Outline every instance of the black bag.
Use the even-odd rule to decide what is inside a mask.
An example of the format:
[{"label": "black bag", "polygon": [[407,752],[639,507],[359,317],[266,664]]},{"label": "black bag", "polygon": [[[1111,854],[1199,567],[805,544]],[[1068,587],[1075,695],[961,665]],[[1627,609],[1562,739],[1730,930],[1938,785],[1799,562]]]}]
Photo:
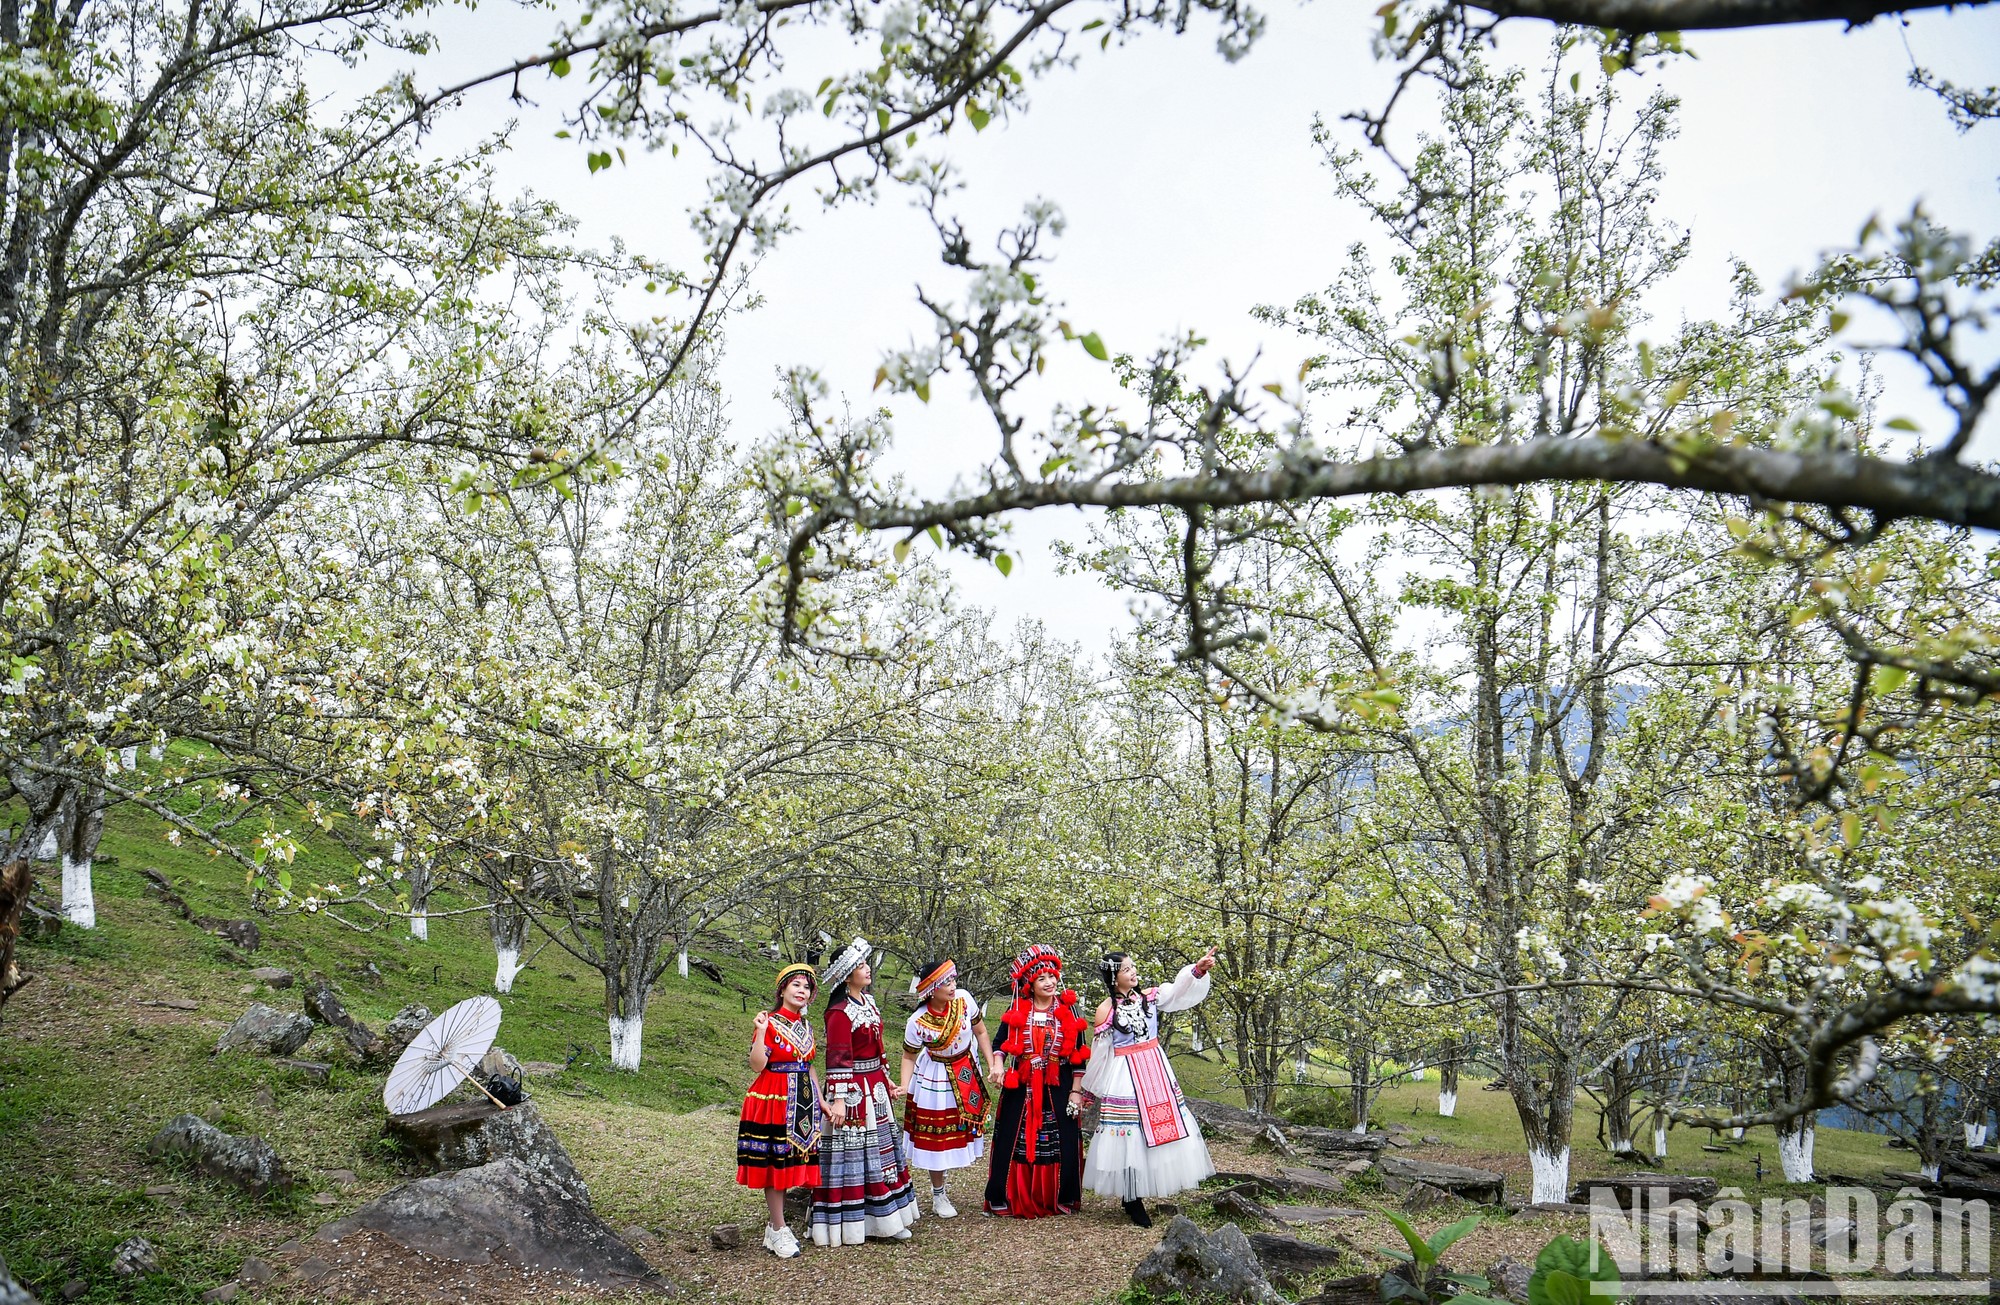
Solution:
[{"label": "black bag", "polygon": [[496,1100],[509,1107],[517,1105],[526,1100],[526,1095],[518,1078],[496,1075],[487,1082],[487,1089]]}]

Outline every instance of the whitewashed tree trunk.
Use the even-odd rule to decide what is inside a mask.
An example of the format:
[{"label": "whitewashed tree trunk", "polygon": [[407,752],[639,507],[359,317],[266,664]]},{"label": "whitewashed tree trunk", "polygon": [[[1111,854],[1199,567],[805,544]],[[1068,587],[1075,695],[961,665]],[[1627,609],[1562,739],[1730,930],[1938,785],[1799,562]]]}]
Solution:
[{"label": "whitewashed tree trunk", "polygon": [[1529,1152],[1532,1176],[1531,1204],[1567,1202],[1569,1189],[1570,1150],[1566,1146],[1554,1152],[1546,1152],[1531,1146]]},{"label": "whitewashed tree trunk", "polygon": [[608,1016],[612,1066],[616,1069],[634,1071],[640,1068],[643,1021],[643,1011],[626,1017]]},{"label": "whitewashed tree trunk", "polygon": [[55,861],[59,855],[57,834],[55,828],[51,827],[45,830],[33,854],[33,859],[44,861]]},{"label": "whitewashed tree trunk", "polygon": [[525,948],[531,922],[529,912],[509,890],[508,885],[488,866],[489,929],[496,955],[495,990],[507,994],[522,969],[522,954]]},{"label": "whitewashed tree trunk", "polygon": [[1656,1159],[1660,1159],[1666,1157],[1668,1153],[1668,1126],[1663,1122],[1655,1123],[1654,1132],[1654,1143],[1653,1152]]},{"label": "whitewashed tree trunk", "polygon": [[99,794],[95,790],[84,793],[72,792],[62,803],[55,825],[56,848],[61,867],[63,915],[68,922],[84,929],[94,928],[97,922],[92,874],[95,850],[100,840],[103,826],[103,809],[98,803]]},{"label": "whitewashed tree trunk", "polygon": [[689,974],[688,953],[684,947],[677,952],[677,968],[679,977],[687,978]]},{"label": "whitewashed tree trunk", "polygon": [[1455,1088],[1441,1088],[1438,1095],[1438,1114],[1442,1117],[1455,1117],[1455,1112],[1458,1094]]},{"label": "whitewashed tree trunk", "polygon": [[504,994],[510,992],[515,979],[521,971],[520,947],[507,943],[496,944],[496,970],[494,984],[496,991]]},{"label": "whitewashed tree trunk", "polygon": [[61,858],[62,896],[62,908],[65,919],[78,927],[87,929],[95,927],[96,919],[92,878],[92,857],[76,858],[64,853]]},{"label": "whitewashed tree trunk", "polygon": [[1813,1161],[1814,1127],[1810,1121],[1802,1118],[1780,1128],[1778,1135],[1778,1149],[1781,1168],[1786,1181],[1802,1183],[1813,1181]]},{"label": "whitewashed tree trunk", "polygon": [[128,772],[136,770],[137,764],[138,749],[137,745],[129,745],[121,748],[121,763],[122,769]]},{"label": "whitewashed tree trunk", "polygon": [[1741,1127],[1736,1127],[1731,1129],[1731,1135],[1733,1140],[1742,1140],[1745,1134],[1745,1129]]},{"label": "whitewashed tree trunk", "polygon": [[1988,1125],[1983,1122],[1977,1123],[1967,1122],[1963,1124],[1964,1145],[1969,1149],[1978,1149],[1986,1144],[1988,1133]]},{"label": "whitewashed tree trunk", "polygon": [[1927,1181],[1936,1182],[1940,1179],[1941,1163],[1935,1160],[1925,1162],[1920,1165],[1919,1171]]},{"label": "whitewashed tree trunk", "polygon": [[1200,1026],[1197,1022],[1190,1027],[1190,1051],[1198,1053],[1203,1051],[1203,1040]]}]

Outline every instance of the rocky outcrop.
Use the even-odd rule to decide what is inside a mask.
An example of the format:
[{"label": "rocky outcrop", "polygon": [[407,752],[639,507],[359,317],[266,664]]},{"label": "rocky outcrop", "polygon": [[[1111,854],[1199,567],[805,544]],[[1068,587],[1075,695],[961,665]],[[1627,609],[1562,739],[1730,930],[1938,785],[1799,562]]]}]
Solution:
[{"label": "rocky outcrop", "polygon": [[258,1196],[291,1188],[294,1182],[272,1147],[260,1137],[240,1137],[227,1134],[193,1114],[183,1114],[170,1121],[147,1145],[148,1154],[156,1158],[175,1157],[186,1160],[196,1171],[229,1183]]},{"label": "rocky outcrop", "polygon": [[1385,1187],[1399,1195],[1407,1195],[1419,1184],[1424,1184],[1478,1204],[1500,1204],[1503,1199],[1503,1175],[1493,1171],[1392,1155],[1381,1158],[1379,1164]]},{"label": "rocky outcrop", "polygon": [[[1671,1175],[1643,1172],[1635,1174],[1584,1179],[1571,1191],[1570,1202],[1589,1204],[1593,1191],[1602,1190],[1613,1196],[1621,1207],[1630,1209],[1643,1200],[1646,1204],[1661,1206],[1684,1198],[1703,1203],[1714,1198],[1719,1188],[1717,1180],[1706,1176]],[[1652,1192],[1653,1196],[1641,1198],[1643,1192]]]},{"label": "rocky outcrop", "polygon": [[588,1189],[563,1145],[529,1100],[503,1111],[486,1101],[475,1104],[445,1105],[410,1114],[389,1117],[387,1130],[413,1152],[442,1170],[466,1169],[510,1158],[544,1181],[561,1189],[588,1208],[590,1200]]},{"label": "rocky outcrop", "polygon": [[411,1042],[434,1017],[428,1008],[420,1004],[412,1003],[401,1008],[386,1024],[380,1035],[376,1055],[387,1060],[393,1060],[401,1055]]},{"label": "rocky outcrop", "polygon": [[1259,1233],[1248,1235],[1247,1241],[1264,1274],[1274,1282],[1293,1283],[1335,1267],[1349,1257],[1342,1250],[1276,1234]]},{"label": "rocky outcrop", "polygon": [[1141,1260],[1132,1277],[1134,1286],[1156,1298],[1248,1302],[1254,1305],[1284,1305],[1284,1299],[1269,1282],[1246,1235],[1235,1224],[1225,1224],[1209,1235],[1184,1216],[1174,1217],[1159,1244]]},{"label": "rocky outcrop", "polygon": [[321,1227],[314,1240],[332,1244],[362,1228],[376,1232],[417,1253],[469,1264],[506,1263],[530,1270],[559,1272],[598,1287],[631,1289],[658,1285],[652,1271],[630,1247],[568,1191],[510,1157],[479,1166],[414,1180],[394,1189],[345,1218]]},{"label": "rocky outcrop", "polygon": [[263,1055],[288,1056],[299,1049],[310,1037],[316,1025],[305,1014],[290,1014],[278,1011],[260,1002],[253,1002],[246,1011],[220,1038],[213,1053],[239,1048]]}]

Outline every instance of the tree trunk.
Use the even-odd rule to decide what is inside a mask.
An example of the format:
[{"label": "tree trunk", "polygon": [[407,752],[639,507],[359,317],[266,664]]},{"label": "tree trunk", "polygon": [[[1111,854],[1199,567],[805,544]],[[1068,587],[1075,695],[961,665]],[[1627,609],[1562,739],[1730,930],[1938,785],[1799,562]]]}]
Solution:
[{"label": "tree trunk", "polygon": [[641,1065],[643,1024],[647,996],[643,968],[627,967],[624,981],[607,975],[607,1017],[612,1068],[636,1072]]},{"label": "tree trunk", "polygon": [[502,888],[496,886],[493,892],[489,924],[496,955],[495,990],[503,994],[509,992],[522,967],[521,957],[526,943],[530,923],[528,913]]},{"label": "tree trunk", "polygon": [[1631,1104],[1637,1085],[1636,1077],[1622,1053],[1607,1065],[1608,1085],[1604,1114],[1608,1149],[1614,1154],[1633,1150],[1633,1130]]},{"label": "tree trunk", "polygon": [[409,863],[408,874],[411,897],[410,933],[413,938],[428,941],[428,901],[433,889],[432,863],[428,857],[418,856]]},{"label": "tree trunk", "polygon": [[1988,1135],[1988,1125],[1984,1122],[1974,1122],[1968,1121],[1963,1124],[1964,1145],[1969,1149],[1977,1149],[1985,1146]]},{"label": "tree trunk", "polygon": [[1353,1118],[1353,1131],[1359,1135],[1367,1132],[1372,1093],[1373,1039],[1366,1030],[1357,1033],[1349,1039],[1348,1054],[1349,1088]]},{"label": "tree trunk", "polygon": [[1668,1155],[1668,1143],[1669,1123],[1663,1115],[1655,1118],[1653,1133],[1654,1137],[1653,1153],[1656,1161],[1663,1161]]},{"label": "tree trunk", "polygon": [[[1778,1150],[1782,1172],[1787,1182],[1804,1183],[1814,1181],[1813,1159],[1814,1127],[1809,1113],[1780,1126],[1778,1133]],[[1733,1130],[1740,1135],[1741,1130]]]},{"label": "tree trunk", "polygon": [[104,812],[100,789],[70,790],[57,817],[55,828],[58,855],[61,863],[62,907],[65,920],[86,930],[95,927],[96,919],[92,873],[95,852],[103,832]]},{"label": "tree trunk", "polygon": [[1442,1117],[1455,1117],[1460,1075],[1460,1064],[1457,1043],[1447,1045],[1439,1064],[1438,1114]]}]

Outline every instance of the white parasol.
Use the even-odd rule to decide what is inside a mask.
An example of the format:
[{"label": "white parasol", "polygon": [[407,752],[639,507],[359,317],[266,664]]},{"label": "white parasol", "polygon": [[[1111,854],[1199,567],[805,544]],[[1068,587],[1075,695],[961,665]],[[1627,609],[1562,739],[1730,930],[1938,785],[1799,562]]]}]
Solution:
[{"label": "white parasol", "polygon": [[[391,1114],[402,1115],[426,1109],[444,1097],[466,1078],[491,1046],[501,1023],[501,1007],[493,997],[482,994],[463,1000],[438,1015],[415,1036],[390,1073],[384,1091],[384,1103]],[[507,1107],[487,1093],[503,1110]]]}]

